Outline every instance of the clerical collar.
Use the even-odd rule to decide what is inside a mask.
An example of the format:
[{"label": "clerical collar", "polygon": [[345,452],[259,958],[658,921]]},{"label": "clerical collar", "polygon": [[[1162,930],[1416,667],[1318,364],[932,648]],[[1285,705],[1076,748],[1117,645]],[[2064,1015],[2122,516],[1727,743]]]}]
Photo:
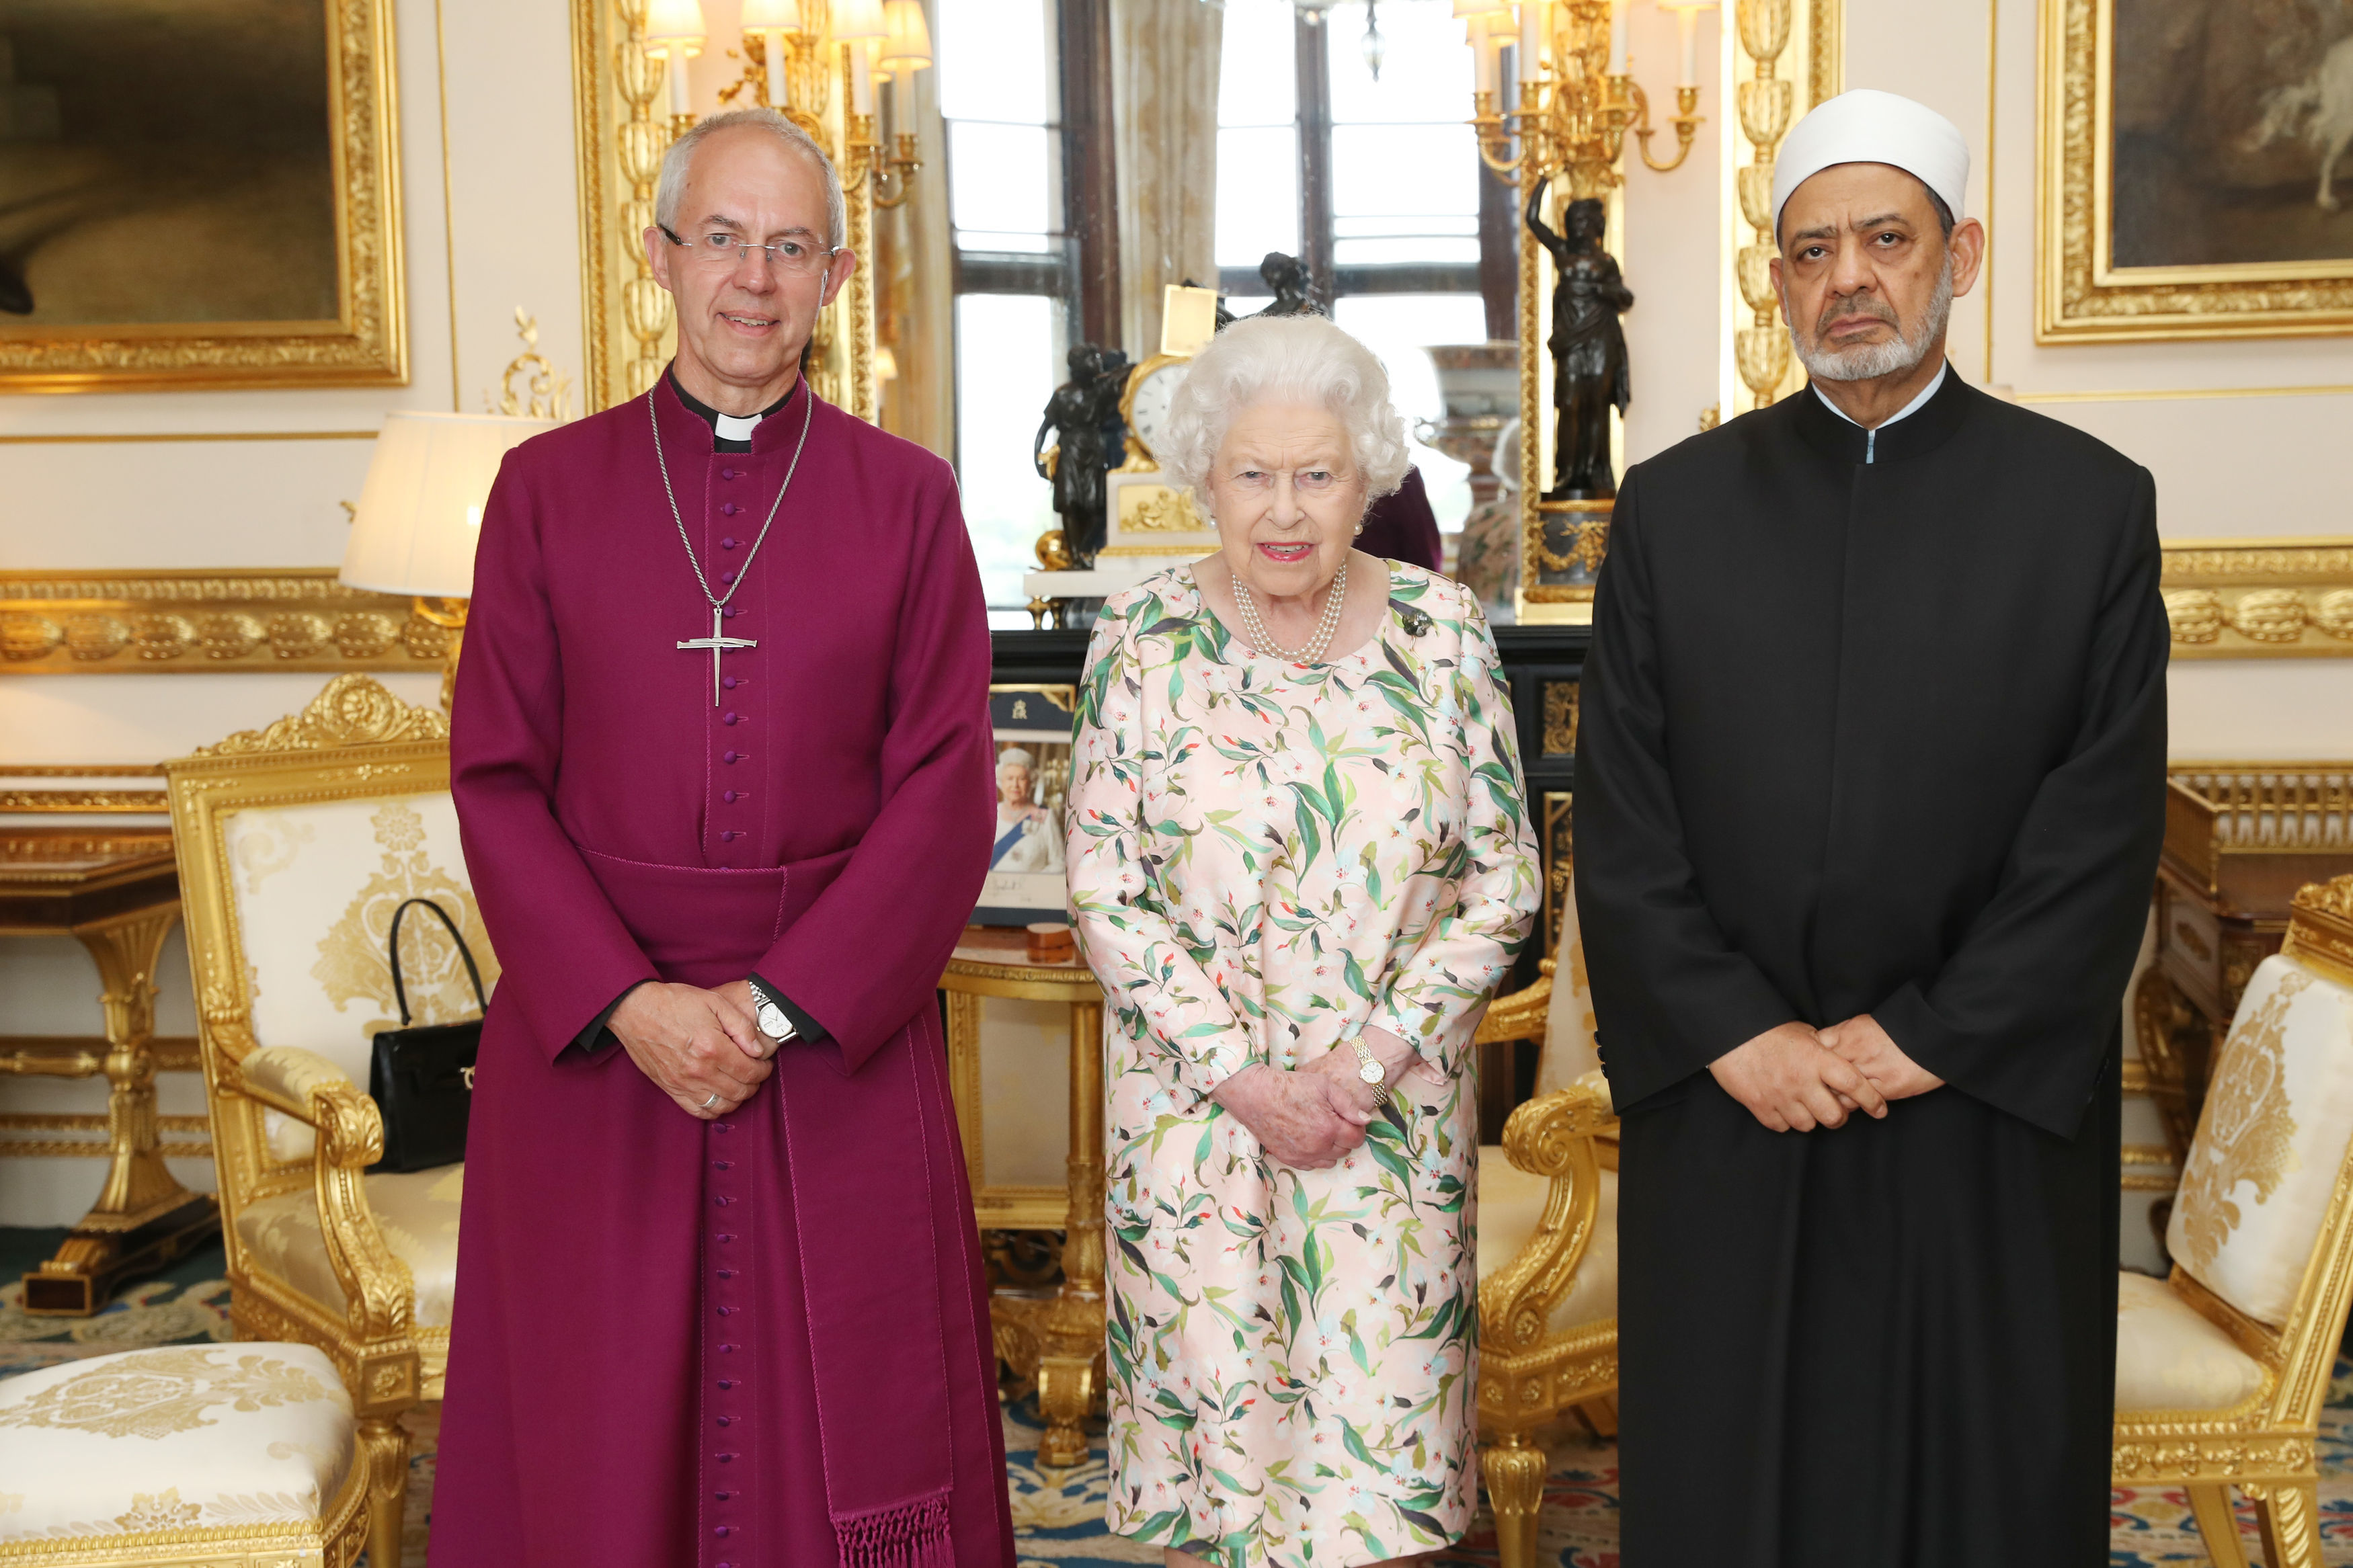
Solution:
[{"label": "clerical collar", "polygon": [[685,390],[672,370],[664,372],[671,390],[686,409],[703,420],[714,432],[714,449],[723,452],[750,452],[752,437],[761,421],[786,407],[805,378],[797,379],[794,389],[755,416],[740,416],[723,414]]},{"label": "clerical collar", "polygon": [[[1868,465],[1874,461],[1877,440],[1880,432],[1905,418],[1923,407],[1942,387],[1949,373],[1949,361],[1940,363],[1936,375],[1906,405],[1877,426],[1865,430],[1865,450],[1862,461]],[[1824,394],[1818,384],[1809,383],[1823,407],[1850,425],[1862,428],[1860,423],[1848,415]]]}]

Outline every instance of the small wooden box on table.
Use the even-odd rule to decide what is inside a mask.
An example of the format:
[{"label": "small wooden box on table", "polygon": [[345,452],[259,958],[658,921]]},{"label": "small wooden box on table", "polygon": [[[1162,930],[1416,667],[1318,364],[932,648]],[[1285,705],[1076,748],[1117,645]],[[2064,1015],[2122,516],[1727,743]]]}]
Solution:
[{"label": "small wooden box on table", "polygon": [[79,827],[40,827],[0,831],[0,936],[72,936],[91,954],[102,982],[103,1037],[0,1037],[0,1074],[71,1078],[105,1076],[111,1088],[107,1117],[109,1167],[99,1198],[52,1258],[24,1277],[24,1309],[34,1315],[87,1316],[99,1310],[123,1279],[164,1266],[218,1230],[216,1201],[182,1187],[167,1170],[159,1135],[154,1075],[160,1064],[153,1026],[156,959],[181,907],[172,838],[168,829],[108,831]]},{"label": "small wooden box on table", "polygon": [[[968,931],[943,975],[951,1081],[979,1225],[982,1229],[1060,1229],[1064,1234],[1060,1286],[1049,1297],[998,1291],[990,1302],[997,1352],[1018,1377],[1034,1378],[1047,1427],[1038,1449],[1040,1465],[1062,1468],[1084,1462],[1089,1448],[1082,1423],[1100,1401],[1105,1333],[1103,996],[1092,973],[1079,960],[1040,963],[1029,959],[1024,933],[975,930]],[[982,1085],[982,1014],[989,998],[1063,1004],[1069,1009],[1068,1137],[1065,1183],[1059,1188],[992,1184],[988,1176]]]},{"label": "small wooden box on table", "polygon": [[2181,763],[2168,768],[2166,834],[2155,898],[2156,959],[2132,997],[2136,1031],[2150,1089],[2177,1165],[2188,1152],[2203,1104],[2211,1061],[2256,966],[2281,948],[2297,889],[2353,870],[2353,763]]}]

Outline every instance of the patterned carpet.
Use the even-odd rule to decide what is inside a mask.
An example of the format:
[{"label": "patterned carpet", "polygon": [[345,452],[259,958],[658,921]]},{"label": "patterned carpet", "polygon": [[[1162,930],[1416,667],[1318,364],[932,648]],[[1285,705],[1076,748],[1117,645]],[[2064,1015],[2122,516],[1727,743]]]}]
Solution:
[{"label": "patterned carpet", "polygon": [[[218,1244],[162,1275],[132,1286],[104,1311],[89,1320],[35,1319],[22,1313],[20,1274],[60,1240],[63,1233],[0,1229],[0,1377],[73,1359],[154,1344],[228,1340],[227,1293]],[[1035,1466],[1040,1424],[1033,1399],[1022,1399],[1005,1408],[1011,1499],[1021,1568],[1076,1568],[1159,1563],[1159,1551],[1105,1534],[1101,1521],[1107,1477],[1100,1446],[1078,1469],[1054,1474]],[[1560,1568],[1619,1568],[1615,1445],[1587,1439],[1555,1447],[1540,1533],[1540,1563]],[[2144,1568],[2207,1563],[2182,1492],[2121,1489],[2114,1494],[2110,1568]],[[2321,1437],[2324,1562],[2353,1568],[2353,1360],[2339,1359]],[[425,1568],[437,1424],[428,1416],[411,1424],[414,1447],[403,1568]],[[1470,1535],[1459,1547],[1424,1560],[1449,1568],[1493,1568],[1496,1562],[1492,1523],[1483,1504]],[[2256,1549],[2252,1510],[2242,1507],[2242,1521],[2251,1555]]]}]

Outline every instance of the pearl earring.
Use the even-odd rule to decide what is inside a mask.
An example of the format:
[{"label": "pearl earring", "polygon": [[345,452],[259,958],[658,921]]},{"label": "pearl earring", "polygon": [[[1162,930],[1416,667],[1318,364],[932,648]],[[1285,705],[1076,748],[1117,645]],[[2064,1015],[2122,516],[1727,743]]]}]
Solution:
[{"label": "pearl earring", "polygon": [[1360,521],[1355,528],[1354,531],[1356,535],[1360,536],[1365,532],[1365,525]]}]

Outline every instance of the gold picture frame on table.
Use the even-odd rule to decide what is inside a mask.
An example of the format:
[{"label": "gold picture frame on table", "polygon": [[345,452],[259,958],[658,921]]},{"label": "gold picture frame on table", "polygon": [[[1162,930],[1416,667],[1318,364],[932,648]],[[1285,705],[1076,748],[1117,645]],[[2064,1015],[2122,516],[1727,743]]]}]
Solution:
[{"label": "gold picture frame on table", "polygon": [[2042,0],[2041,18],[2036,339],[2040,343],[2353,333],[2353,234],[2322,197],[2353,198],[2353,168],[2328,188],[2321,166],[2328,152],[2316,121],[2330,114],[2329,74],[2353,71],[2353,39],[2327,39],[2306,12],[2209,9],[2188,41],[2158,33],[2168,23],[2150,0]]},{"label": "gold picture frame on table", "polygon": [[90,0],[12,19],[11,136],[0,142],[0,394],[404,384],[408,379],[392,0],[226,0],[203,7],[156,7],[126,0]]}]

